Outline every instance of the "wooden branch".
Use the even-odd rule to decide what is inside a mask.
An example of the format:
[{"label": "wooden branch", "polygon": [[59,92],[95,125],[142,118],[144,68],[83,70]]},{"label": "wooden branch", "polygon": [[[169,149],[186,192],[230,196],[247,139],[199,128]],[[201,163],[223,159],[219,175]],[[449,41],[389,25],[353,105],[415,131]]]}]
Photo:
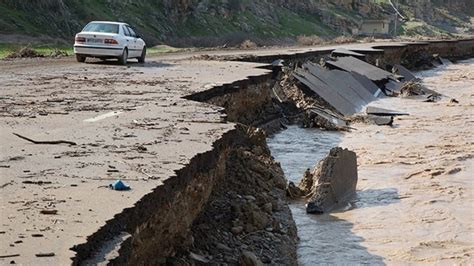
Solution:
[{"label": "wooden branch", "polygon": [[5,258],[18,257],[21,255],[19,254],[13,254],[11,255],[0,255],[0,258]]},{"label": "wooden branch", "polygon": [[55,141],[36,141],[21,135],[16,133],[12,133],[18,137],[33,143],[36,144],[45,144],[49,145],[62,144],[77,145],[77,143],[70,141],[61,140]]}]

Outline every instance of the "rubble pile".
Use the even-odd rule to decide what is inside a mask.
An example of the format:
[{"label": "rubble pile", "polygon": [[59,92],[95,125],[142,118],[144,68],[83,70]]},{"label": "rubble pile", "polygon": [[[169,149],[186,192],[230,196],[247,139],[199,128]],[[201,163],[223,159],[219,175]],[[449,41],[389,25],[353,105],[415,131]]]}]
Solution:
[{"label": "rubble pile", "polygon": [[400,95],[402,96],[400,97],[405,97],[417,95],[424,95],[425,93],[423,86],[418,82],[414,81],[409,81],[402,86]]},{"label": "rubble pile", "polygon": [[313,128],[313,127],[322,128],[329,130],[347,130],[347,124],[343,116],[339,115],[337,111],[322,98],[317,95],[309,95],[303,92],[298,85],[298,81],[294,78],[291,71],[285,70],[278,85],[279,90],[278,97],[281,101],[280,105],[283,105],[285,114],[290,116],[294,119],[288,119],[292,122],[301,122],[304,127]]},{"label": "rubble pile", "polygon": [[387,96],[409,98],[420,100],[424,102],[436,102],[440,96],[437,92],[430,90],[421,84],[414,74],[402,65],[393,65],[392,73],[366,62],[365,55],[355,51],[340,48],[333,51],[330,58],[321,58],[319,65],[308,60],[300,66],[291,66],[283,69],[284,77],[281,82],[281,89],[287,98],[296,103],[296,107],[303,111],[303,126],[308,127],[315,127],[330,130],[351,131],[350,122],[360,122],[378,125],[392,125],[394,121],[393,117],[380,117],[376,115],[362,113],[363,109],[381,97]]}]

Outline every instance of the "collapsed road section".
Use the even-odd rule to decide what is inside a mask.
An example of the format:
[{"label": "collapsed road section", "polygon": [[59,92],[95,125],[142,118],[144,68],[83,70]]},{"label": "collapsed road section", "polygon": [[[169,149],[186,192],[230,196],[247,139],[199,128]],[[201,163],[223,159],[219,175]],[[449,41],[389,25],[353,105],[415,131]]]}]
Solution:
[{"label": "collapsed road section", "polygon": [[[236,62],[171,61],[128,67],[120,67],[98,63],[79,65],[65,61],[44,61],[40,67],[34,61],[2,62],[1,119],[2,148],[1,169],[1,261],[25,264],[59,264],[119,261],[133,263],[162,263],[177,252],[177,248],[192,244],[189,228],[206,204],[215,185],[239,172],[226,172],[232,165],[229,158],[239,147],[253,149],[246,131],[226,122],[226,116],[219,107],[187,100],[181,97],[253,75],[265,75],[270,71],[256,68],[262,65]],[[295,228],[284,200],[284,178],[277,171],[275,175],[266,175],[254,182],[268,182],[268,195],[263,202],[250,192],[234,195],[255,197],[258,203],[251,202],[249,215],[259,215],[259,221],[249,220],[253,226],[245,230],[258,230],[269,227],[274,228],[277,236],[289,235],[280,245],[290,254],[283,259],[291,260],[294,253]],[[113,190],[108,186],[118,180],[131,189],[126,191]],[[259,212],[262,203],[272,205],[270,212]],[[271,159],[267,158],[263,170],[271,167]],[[273,181],[279,184],[280,192],[274,190]],[[15,132],[37,143],[17,137]],[[247,224],[245,216],[238,228]],[[281,218],[272,215],[274,207]],[[262,151],[261,157],[269,156]]]},{"label": "collapsed road section", "polygon": [[[149,264],[179,261],[237,263],[241,262],[295,264],[295,228],[284,194],[285,180],[278,164],[271,158],[262,133],[227,121],[262,127],[279,122],[305,110],[305,104],[290,97],[277,97],[282,90],[280,79],[271,80],[272,76],[263,64],[235,62],[191,60],[183,55],[173,55],[147,64],[122,67],[98,62],[80,66],[67,59],[34,61],[2,62],[1,69],[1,176],[1,261],[25,264],[76,264],[106,262]],[[337,47],[325,47],[316,52],[306,51],[296,55],[292,51],[256,53],[252,58],[257,61],[274,60],[282,57],[289,62],[306,62],[331,53]],[[380,66],[393,61],[372,47],[377,44],[347,46],[347,50],[366,55],[369,62],[377,57]],[[318,109],[313,106],[313,112],[323,111],[333,117],[344,120],[332,106]],[[473,52],[460,42],[455,56],[465,56],[462,51]],[[112,190],[109,186],[119,180],[127,190]],[[412,52],[406,44],[400,48],[405,53]],[[435,54],[430,45],[424,48]]]}]

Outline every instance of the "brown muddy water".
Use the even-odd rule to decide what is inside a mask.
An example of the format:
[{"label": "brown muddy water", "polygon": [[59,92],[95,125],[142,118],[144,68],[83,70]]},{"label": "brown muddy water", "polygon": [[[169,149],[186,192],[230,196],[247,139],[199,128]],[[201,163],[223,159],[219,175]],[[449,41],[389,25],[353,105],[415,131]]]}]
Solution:
[{"label": "brown muddy water", "polygon": [[[396,118],[393,128],[362,124],[353,125],[357,130],[349,133],[329,132],[292,126],[268,139],[268,143],[274,157],[279,161],[289,180],[297,183],[306,169],[311,168],[329,152],[330,148],[340,146],[354,150],[358,155],[359,182],[356,197],[344,208],[335,212],[318,216],[305,214],[304,202],[294,202],[291,207],[298,229],[299,238],[298,257],[300,265],[331,264],[345,265],[364,264],[469,265],[474,265],[474,136],[474,60],[469,60],[417,73],[425,85],[447,96],[437,103],[431,103],[399,98],[384,98],[371,105],[408,112],[411,116]],[[451,102],[452,97],[460,103]]]}]

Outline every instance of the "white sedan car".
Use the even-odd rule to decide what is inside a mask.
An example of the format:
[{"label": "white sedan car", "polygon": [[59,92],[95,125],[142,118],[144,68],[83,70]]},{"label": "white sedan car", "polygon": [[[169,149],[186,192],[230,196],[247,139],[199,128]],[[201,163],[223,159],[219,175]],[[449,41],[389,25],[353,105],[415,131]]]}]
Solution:
[{"label": "white sedan car", "polygon": [[120,64],[126,65],[128,58],[137,58],[139,63],[144,63],[146,55],[146,43],[135,32],[129,25],[125,23],[101,21],[93,21],[86,25],[80,33],[76,34],[74,48],[74,52],[78,62],[85,62],[87,57],[93,57],[103,59],[117,58]]}]

